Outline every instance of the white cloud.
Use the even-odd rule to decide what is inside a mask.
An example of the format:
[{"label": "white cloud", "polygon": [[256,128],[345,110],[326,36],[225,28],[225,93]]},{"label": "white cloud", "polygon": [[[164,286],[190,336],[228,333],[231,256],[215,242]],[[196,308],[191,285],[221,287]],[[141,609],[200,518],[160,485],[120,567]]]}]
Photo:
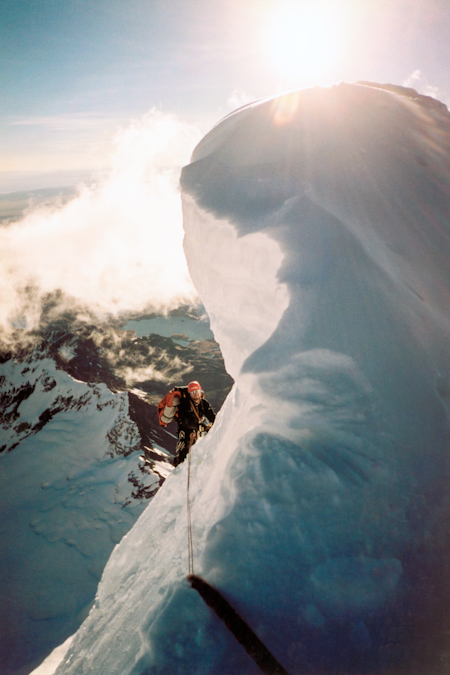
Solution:
[{"label": "white cloud", "polygon": [[420,69],[415,69],[403,82],[403,86],[413,88],[417,90],[421,94],[435,98],[439,98],[439,88],[436,86],[430,85],[427,80],[423,75]]},{"label": "white cloud", "polygon": [[100,317],[151,308],[160,309],[174,307],[181,301],[193,299],[195,295],[184,258],[181,204],[178,189],[179,169],[187,161],[198,138],[197,131],[173,117],[153,111],[118,134],[110,168],[106,178],[92,187],[84,186],[76,197],[64,205],[36,208],[20,221],[0,230],[0,325],[7,334],[16,327],[31,328],[38,326],[43,298],[48,294],[61,290],[61,297],[73,306],[78,304]]}]

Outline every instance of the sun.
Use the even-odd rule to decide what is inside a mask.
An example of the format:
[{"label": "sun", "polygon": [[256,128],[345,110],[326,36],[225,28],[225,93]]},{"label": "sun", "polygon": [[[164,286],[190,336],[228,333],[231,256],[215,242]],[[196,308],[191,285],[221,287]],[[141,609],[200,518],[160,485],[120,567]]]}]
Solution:
[{"label": "sun", "polygon": [[334,64],[342,51],[345,39],[345,16],[342,10],[342,3],[337,3],[332,0],[318,2],[307,1],[303,2],[279,3],[267,17],[263,37],[264,50],[268,59],[281,74],[286,76],[301,75],[314,77],[323,74],[329,66]]}]

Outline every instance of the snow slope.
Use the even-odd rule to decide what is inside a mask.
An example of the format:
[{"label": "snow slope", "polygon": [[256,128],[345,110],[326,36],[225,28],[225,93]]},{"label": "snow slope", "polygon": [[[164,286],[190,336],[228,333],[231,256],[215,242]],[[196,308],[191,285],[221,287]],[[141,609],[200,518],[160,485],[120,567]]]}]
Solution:
[{"label": "snow slope", "polygon": [[[365,84],[309,89],[249,105],[224,119],[202,140],[182,174],[185,244],[190,271],[235,384],[210,434],[193,447],[190,486],[195,572],[220,589],[291,674],[443,675],[448,672],[449,555],[450,317],[450,116],[444,105],[403,88]],[[188,463],[177,468],[112,554],[100,583],[96,602],[57,673],[75,675],[83,673],[251,675],[259,670],[188,583],[186,490]]]},{"label": "snow slope", "polygon": [[[11,359],[0,365],[0,439],[3,452],[0,456],[0,568],[2,579],[0,587],[0,669],[2,673],[29,672],[30,666],[77,629],[92,602],[103,568],[114,546],[130,528],[146,504],[145,500],[133,500],[129,474],[138,467],[135,452],[142,447],[138,428],[129,415],[128,393],[112,394],[104,384],[87,384],[76,380],[57,368],[53,359],[36,350],[20,361]],[[160,477],[152,471],[144,481],[148,492],[159,487]]]},{"label": "snow slope", "polygon": [[[0,615],[0,672],[4,675],[26,674],[80,625],[94,599],[98,581],[114,545],[129,530],[172,469],[171,461],[177,440],[172,428],[165,430],[157,425],[156,405],[169,388],[185,381],[193,371],[207,388],[214,407],[219,408],[231,387],[231,379],[225,372],[219,348],[213,340],[197,338],[209,336],[202,307],[180,307],[163,318],[154,315],[150,322],[152,330],[167,332],[172,338],[156,334],[139,337],[131,330],[122,331],[112,322],[96,323],[89,314],[43,317],[39,333],[18,333],[21,343],[0,349]],[[185,341],[177,338],[182,327],[190,329]]]}]

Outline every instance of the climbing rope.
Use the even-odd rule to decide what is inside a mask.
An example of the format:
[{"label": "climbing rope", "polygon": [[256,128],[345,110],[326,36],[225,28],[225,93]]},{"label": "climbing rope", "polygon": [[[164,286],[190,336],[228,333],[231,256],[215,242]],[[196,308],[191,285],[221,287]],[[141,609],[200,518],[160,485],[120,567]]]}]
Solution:
[{"label": "climbing rope", "polygon": [[188,459],[187,482],[187,511],[188,533],[188,574],[193,576],[194,572],[194,564],[193,547],[192,524],[190,502],[190,497],[189,493],[190,487],[191,454],[192,441],[190,436],[189,440]]},{"label": "climbing rope", "polygon": [[[187,483],[187,511],[188,533],[188,575],[194,575],[193,539],[192,530],[192,524],[189,492],[190,486],[191,458],[191,448],[195,441],[193,437],[194,432],[191,432],[188,441],[188,460]],[[198,411],[192,400],[190,401],[191,407],[200,424],[201,420]]]}]

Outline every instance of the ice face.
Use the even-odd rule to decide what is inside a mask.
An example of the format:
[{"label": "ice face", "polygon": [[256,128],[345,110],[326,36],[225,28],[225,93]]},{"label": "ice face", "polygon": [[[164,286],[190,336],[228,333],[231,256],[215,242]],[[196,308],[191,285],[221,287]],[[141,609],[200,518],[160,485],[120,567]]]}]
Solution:
[{"label": "ice face", "polygon": [[[337,618],[345,623],[346,669],[366,655],[374,668],[374,652],[389,640],[386,626],[395,619],[400,625],[402,646],[387,658],[395,660],[428,619],[439,633],[443,628],[440,604],[426,599],[442,575],[449,541],[440,537],[448,512],[449,399],[441,383],[450,383],[448,352],[450,341],[450,117],[444,105],[408,90],[364,85],[341,85],[294,93],[246,107],[225,119],[199,144],[182,175],[186,255],[195,282],[238,388],[258,401],[262,415],[245,440],[240,441],[241,453],[230,470],[238,494],[234,506],[220,524],[220,534],[211,531],[204,557],[205,570],[239,598],[242,588],[236,579],[251,567],[254,619],[277,600],[283,616],[297,616],[303,643],[311,639],[309,658],[331,669],[338,659],[332,646],[318,658],[308,615],[333,645]],[[268,558],[261,564],[245,551],[236,561],[236,531],[260,529],[260,536],[254,532],[255,550],[263,550],[277,519],[267,504],[292,491],[288,506],[280,506],[279,521],[284,521],[284,536],[276,531],[277,576],[283,575],[291,592],[273,590],[270,601],[256,586],[275,585],[267,572]],[[272,260],[263,274],[240,274],[249,267],[245,246],[259,236]],[[246,297],[268,330],[263,333],[239,308]],[[227,551],[233,551],[234,567],[229,563],[217,566],[217,559],[227,560]],[[295,645],[298,638],[290,625],[285,633]],[[421,617],[413,621],[405,617],[412,612]],[[236,276],[240,283],[232,287],[229,279]],[[423,635],[416,650],[425,649]],[[268,483],[278,485],[272,494]],[[261,261],[256,245],[252,252]]]},{"label": "ice face", "polygon": [[[247,106],[220,122],[199,145],[181,176],[186,252],[190,271],[236,384],[207,437],[193,446],[190,485],[195,572],[222,592],[291,675],[299,673],[394,675],[405,673],[444,675],[448,672],[449,557],[450,325],[450,118],[445,106],[409,90],[360,84],[306,90]],[[120,675],[169,674],[249,675],[257,670],[238,643],[183,578],[187,572],[187,523],[186,490],[188,465],[176,468],[131,532],[114,551],[99,589],[98,602],[77,638],[60,675],[96,671]]]},{"label": "ice face", "polygon": [[[211,228],[227,222],[242,241],[251,233],[265,233],[279,244],[284,261],[278,272],[278,282],[288,284],[289,292],[321,290],[321,299],[330,297],[329,279],[338,293],[344,284],[344,293],[332,314],[342,313],[354,300],[358,290],[350,288],[378,272],[407,296],[400,301],[408,303],[408,290],[448,315],[450,300],[448,285],[448,114],[438,102],[419,101],[406,95],[394,94],[371,87],[341,85],[328,89],[306,90],[248,107],[230,116],[210,132],[195,150],[191,163],[182,173],[185,207],[186,252],[195,261],[190,270],[197,280],[198,268],[211,266],[211,285],[203,290],[201,277],[197,282],[204,294],[220,293],[222,284],[244,264],[245,255],[233,265],[233,256],[225,268],[215,268],[218,258],[225,257],[229,248],[227,240],[209,247]],[[290,313],[298,302],[290,301]],[[198,214],[193,214],[192,198]]]},{"label": "ice face", "polygon": [[245,360],[268,339],[278,324],[288,304],[287,288],[277,280],[277,273],[283,258],[279,244],[262,232],[252,233],[245,237],[239,237],[235,228],[225,219],[213,219],[199,211],[193,199],[185,195],[183,201],[184,219],[190,224],[185,239],[185,248],[189,259],[197,261],[192,266],[191,273],[195,283],[203,289],[204,296],[208,304],[208,312],[216,340],[220,341],[222,352],[227,354],[227,370],[233,377],[237,377]]}]

